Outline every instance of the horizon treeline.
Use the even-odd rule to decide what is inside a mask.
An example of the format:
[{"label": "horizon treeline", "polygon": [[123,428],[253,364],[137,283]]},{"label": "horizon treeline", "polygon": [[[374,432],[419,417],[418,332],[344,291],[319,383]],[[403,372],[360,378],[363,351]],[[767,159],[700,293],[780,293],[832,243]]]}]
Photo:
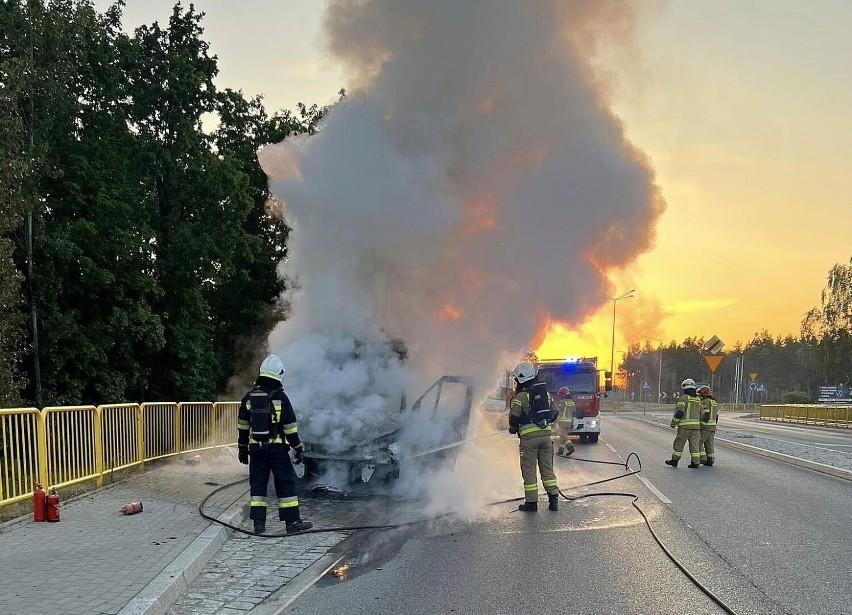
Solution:
[{"label": "horizon treeline", "polygon": [[130,401],[214,399],[227,388],[228,380],[262,355],[269,331],[287,314],[279,299],[285,286],[275,270],[286,254],[287,226],[267,213],[271,195],[255,151],[293,134],[313,132],[325,109],[300,104],[296,110],[267,113],[260,97],[247,98],[239,91],[216,88],[217,62],[203,37],[202,14],[176,3],[167,24],[142,25],[129,35],[122,30],[122,2],[99,14],[89,0],[3,0],[0,4],[0,316],[0,407],[92,404]]},{"label": "horizon treeline", "polygon": [[[288,227],[267,210],[274,205],[256,155],[258,148],[298,133],[312,134],[327,109],[299,104],[295,111],[266,112],[261,97],[247,98],[239,91],[216,88],[217,62],[203,36],[203,14],[176,3],[167,24],[142,25],[130,35],[122,31],[122,1],[100,14],[89,0],[0,0],[0,407],[215,399],[229,391],[229,382],[243,385],[266,348],[267,335],[288,313],[280,298],[286,284],[276,273],[287,252]],[[745,373],[757,372],[767,391],[762,401],[779,400],[784,393],[799,392],[814,397],[819,386],[852,382],[852,262],[833,266],[818,306],[804,315],[800,337],[773,338],[765,331],[727,351],[744,357]],[[662,389],[673,392],[685,376],[710,381],[698,337],[662,348]],[[634,386],[637,377],[650,382],[655,395],[660,356],[656,348],[636,344],[617,366]],[[715,377],[720,394],[733,379],[733,357],[724,359]]]},{"label": "horizon treeline", "polygon": [[[843,385],[848,393],[852,384],[852,257],[848,264],[835,264],[828,273],[826,284],[819,299],[819,306],[811,309],[803,316],[799,337],[790,335],[774,337],[766,330],[757,333],[746,344],[738,341],[723,353],[723,358],[713,375],[704,358],[704,339],[695,337],[679,343],[674,341],[660,348],[651,346],[649,342],[632,344],[617,366],[627,391],[635,394],[635,399],[647,401],[649,391],[653,401],[657,398],[658,377],[661,390],[667,392],[670,401],[673,393],[679,390],[682,380],[688,378],[707,383],[713,383],[715,396],[719,401],[732,402],[736,400],[735,385],[738,379],[740,385],[739,402],[786,403],[812,403],[817,401],[820,387]],[[762,390],[750,391],[751,374],[757,374],[754,381]],[[737,374],[736,365],[738,357],[742,361],[741,374]],[[641,388],[647,381],[648,389]]]}]

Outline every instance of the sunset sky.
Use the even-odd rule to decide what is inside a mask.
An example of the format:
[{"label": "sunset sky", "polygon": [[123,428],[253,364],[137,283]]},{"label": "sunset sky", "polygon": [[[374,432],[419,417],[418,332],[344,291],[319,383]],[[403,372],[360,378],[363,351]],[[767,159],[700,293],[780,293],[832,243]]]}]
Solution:
[{"label": "sunset sky", "polygon": [[[657,228],[656,246],[624,270],[611,272],[612,297],[636,288],[634,297],[617,301],[615,354],[647,336],[668,341],[717,335],[730,347],[766,328],[773,335],[797,334],[804,312],[817,305],[829,268],[852,257],[852,46],[847,26],[852,22],[852,3],[844,0],[686,0],[635,2],[639,8],[634,39],[598,59],[616,113],[623,121],[627,137],[648,156],[668,207]],[[328,104],[348,78],[327,54],[321,33],[323,2],[319,0],[195,0],[196,7],[205,12],[205,36],[219,60],[219,86],[240,89],[247,95],[264,94],[268,109],[293,108],[296,102]],[[609,360],[614,303],[605,299],[599,311],[577,331],[552,331],[540,351],[544,355],[594,353]],[[125,29],[156,20],[167,22],[172,0],[126,0]],[[97,0],[96,5],[101,11],[110,3]]]}]

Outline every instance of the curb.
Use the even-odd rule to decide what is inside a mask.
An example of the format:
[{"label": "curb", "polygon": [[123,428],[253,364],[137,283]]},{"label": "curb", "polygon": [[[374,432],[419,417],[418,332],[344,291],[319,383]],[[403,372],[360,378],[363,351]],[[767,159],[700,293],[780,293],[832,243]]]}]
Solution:
[{"label": "curb", "polygon": [[[163,615],[188,589],[194,580],[203,570],[208,561],[216,554],[230,535],[231,529],[211,521],[209,526],[199,534],[187,548],[182,552],[158,575],[129,602],[119,611],[117,615]],[[244,515],[243,508],[243,493],[239,498],[220,515],[216,520],[233,525],[241,521]]]},{"label": "curb", "polygon": [[348,553],[329,552],[288,582],[259,605],[248,611],[249,615],[280,615],[305,592],[309,589],[341,561],[347,557]]},{"label": "curb", "polygon": [[[824,464],[803,459],[761,448],[744,444],[723,438],[716,437],[715,442],[750,453],[759,455],[829,475],[845,480],[852,481],[852,471],[842,469]],[[658,422],[640,418],[636,418],[635,420],[667,430],[671,428]]]}]

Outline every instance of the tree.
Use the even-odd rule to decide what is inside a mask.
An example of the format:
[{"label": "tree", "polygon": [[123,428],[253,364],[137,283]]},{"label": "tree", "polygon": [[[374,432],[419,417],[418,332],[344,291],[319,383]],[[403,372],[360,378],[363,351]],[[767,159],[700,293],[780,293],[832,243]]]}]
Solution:
[{"label": "tree", "polygon": [[852,382],[852,257],[849,264],[835,264],[829,272],[826,285],[821,294],[820,306],[813,308],[807,312],[802,322],[802,337],[809,347],[804,359],[823,377],[823,383]]},{"label": "tree", "polygon": [[[16,406],[20,403],[20,391],[26,382],[18,366],[23,357],[25,337],[24,332],[25,317],[23,311],[24,302],[21,287],[22,278],[13,259],[14,243],[12,233],[20,228],[28,205],[22,193],[23,179],[26,173],[26,151],[23,126],[14,101],[6,88],[0,87],[0,407]],[[0,78],[6,83],[4,66],[0,65]]]},{"label": "tree", "polygon": [[[29,1],[25,15],[33,51],[28,60],[28,80],[22,82],[18,104],[26,113],[36,164],[29,179],[36,206],[32,251],[21,250],[29,266],[27,276],[39,314],[39,363],[51,378],[45,379],[43,399],[48,404],[101,403],[104,399],[123,402],[146,388],[150,370],[145,367],[145,357],[163,345],[162,326],[149,305],[158,293],[152,274],[151,232],[145,209],[137,206],[144,198],[140,178],[140,150],[128,128],[127,82],[121,67],[128,40],[121,30],[119,5],[99,16],[90,3],[65,1],[48,3]],[[41,398],[41,391],[30,391],[37,400]]]}]

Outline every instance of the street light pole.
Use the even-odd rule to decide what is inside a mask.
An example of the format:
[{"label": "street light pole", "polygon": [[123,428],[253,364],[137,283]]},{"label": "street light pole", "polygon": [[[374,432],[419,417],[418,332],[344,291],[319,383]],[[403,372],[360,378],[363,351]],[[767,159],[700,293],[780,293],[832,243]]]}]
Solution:
[{"label": "street light pole", "polygon": [[647,339],[659,342],[660,346],[658,349],[659,360],[658,379],[658,403],[661,403],[662,398],[661,395],[661,381],[662,359],[662,351],[661,353],[662,345],[662,340],[648,336],[642,336]]},{"label": "street light pole", "polygon": [[614,383],[615,378],[614,363],[615,328],[616,308],[616,302],[621,299],[632,297],[635,290],[634,288],[626,293],[611,299],[613,303],[612,339],[610,369],[611,377]]}]

